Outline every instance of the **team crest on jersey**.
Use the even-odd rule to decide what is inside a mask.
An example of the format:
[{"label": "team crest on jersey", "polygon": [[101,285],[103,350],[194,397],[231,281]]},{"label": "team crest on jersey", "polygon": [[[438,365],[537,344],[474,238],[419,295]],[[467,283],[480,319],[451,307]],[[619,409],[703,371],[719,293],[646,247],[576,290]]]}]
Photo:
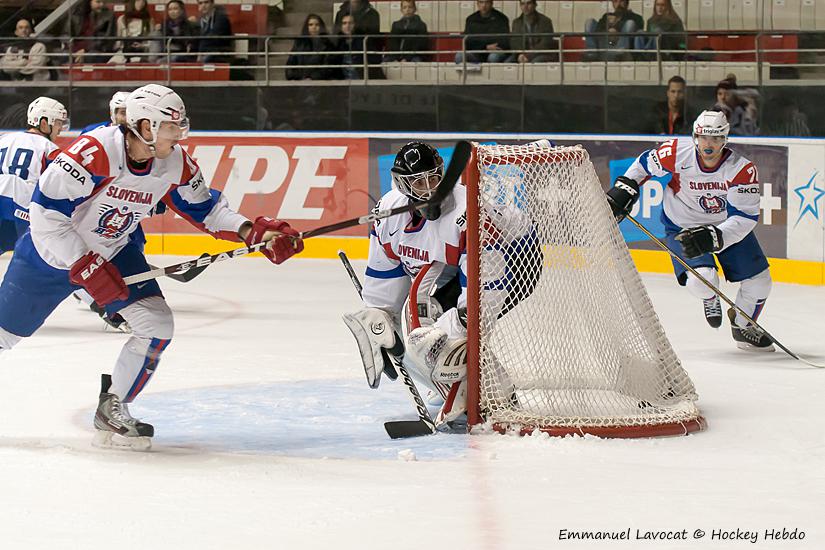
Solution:
[{"label": "team crest on jersey", "polygon": [[724,197],[708,194],[699,198],[699,205],[707,214],[717,214],[726,211],[727,205],[727,201]]},{"label": "team crest on jersey", "polygon": [[105,238],[112,239],[117,239],[128,231],[135,219],[135,214],[129,210],[129,207],[125,205],[120,207],[107,205],[102,205],[102,213],[98,221],[98,227],[93,229],[93,233],[98,234]]}]

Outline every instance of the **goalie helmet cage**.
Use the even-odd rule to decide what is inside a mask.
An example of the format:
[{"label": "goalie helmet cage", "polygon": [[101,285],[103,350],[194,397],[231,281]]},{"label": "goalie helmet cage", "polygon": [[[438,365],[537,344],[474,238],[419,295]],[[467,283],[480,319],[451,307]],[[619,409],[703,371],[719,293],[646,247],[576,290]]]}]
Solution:
[{"label": "goalie helmet cage", "polygon": [[572,434],[622,438],[682,435],[707,427],[697,408],[695,388],[670,345],[611,212],[589,156],[582,147],[550,147],[546,145],[476,145],[462,178],[467,188],[468,427],[489,422],[496,431],[528,434],[537,429],[555,436]]}]

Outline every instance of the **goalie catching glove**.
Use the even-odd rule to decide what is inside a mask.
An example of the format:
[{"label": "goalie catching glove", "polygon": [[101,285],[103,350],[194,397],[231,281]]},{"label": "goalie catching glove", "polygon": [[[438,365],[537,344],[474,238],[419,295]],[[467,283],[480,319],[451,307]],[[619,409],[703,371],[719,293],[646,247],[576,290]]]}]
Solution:
[{"label": "goalie catching glove", "polygon": [[262,254],[275,264],[281,264],[293,255],[302,251],[304,247],[303,240],[299,238],[299,233],[286,222],[268,217],[260,216],[254,222],[250,230],[244,239],[245,243],[249,246],[268,241],[266,247],[261,250]]},{"label": "goalie catching glove", "polygon": [[354,336],[358,345],[369,386],[374,389],[379,386],[381,375],[383,371],[393,380],[397,378],[397,368],[404,356],[404,346],[401,339],[394,330],[394,323],[389,313],[379,308],[366,308],[355,313],[343,315],[343,320]]},{"label": "goalie catching glove", "polygon": [[674,238],[681,243],[685,256],[690,259],[695,258],[707,253],[716,252],[722,249],[724,245],[722,235],[722,231],[713,225],[706,225],[682,230]]},{"label": "goalie catching glove", "polygon": [[619,176],[614,183],[614,186],[606,192],[606,197],[617,223],[622,221],[631,212],[634,205],[639,197],[639,184],[634,180],[623,176]]}]

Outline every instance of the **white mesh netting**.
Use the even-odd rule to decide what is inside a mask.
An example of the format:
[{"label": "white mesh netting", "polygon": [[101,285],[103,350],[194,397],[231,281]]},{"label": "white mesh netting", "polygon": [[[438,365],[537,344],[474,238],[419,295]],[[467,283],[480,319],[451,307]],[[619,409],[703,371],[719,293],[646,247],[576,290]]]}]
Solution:
[{"label": "white mesh netting", "polygon": [[567,428],[647,426],[694,421],[699,417],[694,387],[668,341],[612,215],[587,152],[581,147],[550,147],[533,144],[521,146],[478,146],[479,265],[480,407],[486,420],[522,425]]}]

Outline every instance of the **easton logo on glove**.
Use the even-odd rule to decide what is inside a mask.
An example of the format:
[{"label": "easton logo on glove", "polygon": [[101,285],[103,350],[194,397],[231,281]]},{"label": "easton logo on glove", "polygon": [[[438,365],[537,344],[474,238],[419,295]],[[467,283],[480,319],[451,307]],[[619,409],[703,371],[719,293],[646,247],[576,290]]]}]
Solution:
[{"label": "easton logo on glove", "polygon": [[89,279],[94,273],[97,269],[101,267],[106,261],[99,255],[95,255],[92,261],[87,268],[83,269],[80,273],[81,278],[85,281]]}]

